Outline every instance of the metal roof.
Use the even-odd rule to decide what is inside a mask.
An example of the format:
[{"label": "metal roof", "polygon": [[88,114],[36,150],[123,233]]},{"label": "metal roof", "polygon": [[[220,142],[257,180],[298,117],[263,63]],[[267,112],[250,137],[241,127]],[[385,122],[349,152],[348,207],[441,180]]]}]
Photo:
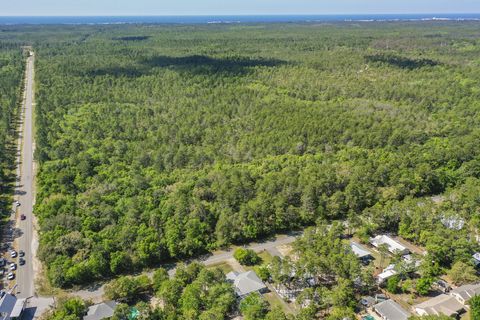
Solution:
[{"label": "metal roof", "polygon": [[235,290],[238,296],[243,296],[253,292],[256,292],[266,288],[265,284],[262,281],[256,274],[254,271],[250,271],[242,273],[230,272],[226,277],[234,282]]},{"label": "metal roof", "polygon": [[7,293],[1,298],[0,303],[0,320],[5,320],[10,319],[10,316],[12,312],[16,303],[17,299],[15,296],[9,293]]},{"label": "metal roof", "polygon": [[88,308],[88,310],[87,315],[82,319],[87,320],[99,320],[108,318],[113,316],[115,310],[118,304],[114,301],[106,301],[106,302],[94,305]]},{"label": "metal roof", "polygon": [[374,306],[375,311],[383,317],[384,319],[389,320],[408,320],[408,319],[411,315],[409,312],[402,308],[399,304],[392,300],[386,300]]}]

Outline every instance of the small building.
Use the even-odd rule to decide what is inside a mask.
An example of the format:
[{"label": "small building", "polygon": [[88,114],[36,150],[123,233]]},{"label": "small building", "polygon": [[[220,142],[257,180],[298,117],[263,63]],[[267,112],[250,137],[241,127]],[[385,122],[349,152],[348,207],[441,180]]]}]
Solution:
[{"label": "small building", "polygon": [[477,268],[480,267],[480,252],[476,252],[476,253],[472,255],[472,261]]},{"label": "small building", "polygon": [[23,298],[24,299],[17,299],[17,300],[13,309],[10,316],[12,320],[19,319],[21,319],[22,315],[26,305],[27,299]]},{"label": "small building", "polygon": [[264,293],[268,290],[266,286],[262,281],[256,274],[254,271],[250,271],[242,273],[232,271],[226,275],[227,280],[231,281],[233,283],[236,294],[240,299],[250,294],[255,292]]},{"label": "small building", "polygon": [[414,311],[420,316],[435,315],[445,315],[451,317],[456,317],[460,314],[465,311],[464,306],[457,299],[452,296],[444,294],[442,294],[435,297],[417,305],[413,306]]},{"label": "small building", "polygon": [[371,260],[373,260],[373,255],[372,257],[371,252],[361,245],[355,242],[350,242],[350,246],[351,248],[353,253],[363,262],[368,262]]},{"label": "small building", "polygon": [[87,315],[82,319],[87,320],[98,320],[105,319],[109,318],[113,316],[116,308],[117,308],[117,302],[113,301],[107,301],[105,302],[93,305],[88,308]]},{"label": "small building", "polygon": [[385,245],[388,247],[388,251],[393,254],[397,254],[398,253],[404,255],[408,254],[410,252],[409,249],[404,246],[389,236],[385,235],[379,235],[375,237],[370,239],[370,243],[375,247],[377,248],[381,246],[381,245]]},{"label": "small building", "polygon": [[0,300],[0,320],[10,320],[12,312],[16,304],[17,300],[17,298],[13,295],[9,293],[5,293],[1,299]]},{"label": "small building", "polygon": [[441,220],[442,224],[447,228],[453,230],[459,231],[459,230],[463,229],[463,228],[465,224],[465,220],[459,217],[453,216],[444,216]]},{"label": "small building", "polygon": [[388,279],[397,274],[397,271],[396,271],[392,269],[388,269],[390,270],[385,270],[377,276],[377,280],[378,284],[382,284],[386,282]]},{"label": "small building", "polygon": [[407,311],[403,308],[397,303],[393,300],[390,299],[374,305],[373,309],[382,319],[387,320],[407,320],[411,315],[411,313]]},{"label": "small building", "polygon": [[469,285],[464,285],[457,288],[453,290],[451,290],[449,294],[454,297],[461,303],[465,305],[466,305],[469,300],[473,297],[480,294],[480,284],[467,284]]}]

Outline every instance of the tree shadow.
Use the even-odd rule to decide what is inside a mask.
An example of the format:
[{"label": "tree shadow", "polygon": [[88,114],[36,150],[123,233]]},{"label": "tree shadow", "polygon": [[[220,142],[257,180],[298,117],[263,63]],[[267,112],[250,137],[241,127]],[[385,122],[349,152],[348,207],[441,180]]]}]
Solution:
[{"label": "tree shadow", "polygon": [[404,57],[396,55],[388,54],[389,55],[383,54],[376,54],[372,55],[368,55],[364,57],[366,61],[372,63],[384,63],[396,67],[409,70],[413,70],[425,67],[431,67],[436,66],[441,64],[437,61],[432,60],[424,58],[412,58]]},{"label": "tree shadow", "polygon": [[112,39],[114,40],[121,41],[142,41],[147,40],[152,37],[150,36],[126,36],[122,37],[118,37]]},{"label": "tree shadow", "polygon": [[251,71],[251,68],[256,67],[273,67],[287,63],[279,59],[265,58],[231,57],[216,58],[203,55],[192,55],[190,56],[175,57],[167,56],[156,56],[145,59],[141,61],[142,64],[150,68],[172,68],[181,71],[198,74],[218,74],[241,75]]},{"label": "tree shadow", "polygon": [[76,75],[93,77],[102,76],[108,76],[134,78],[152,74],[153,69],[158,68],[166,68],[191,74],[210,75],[220,74],[234,76],[243,75],[251,71],[255,67],[274,67],[279,65],[286,64],[286,62],[278,59],[264,58],[232,57],[216,58],[203,55],[192,55],[190,56],[175,57],[167,56],[156,56],[139,59],[136,64],[125,66],[114,66],[92,69],[80,72]]}]

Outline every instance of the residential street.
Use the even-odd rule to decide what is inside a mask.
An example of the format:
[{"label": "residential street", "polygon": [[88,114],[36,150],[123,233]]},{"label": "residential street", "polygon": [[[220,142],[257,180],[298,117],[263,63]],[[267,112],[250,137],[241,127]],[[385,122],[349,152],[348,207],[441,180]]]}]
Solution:
[{"label": "residential street", "polygon": [[[275,252],[277,247],[294,242],[297,236],[302,233],[293,233],[289,235],[281,235],[267,241],[258,243],[253,243],[244,246],[257,252],[273,250]],[[197,259],[193,259],[187,262],[199,261],[208,266],[213,266],[227,261],[228,260],[233,258],[233,249],[228,251],[220,251]],[[91,287],[80,291],[72,292],[72,294],[79,296],[84,299],[89,299],[95,302],[100,302],[104,293],[104,285],[95,285]],[[173,275],[175,271],[175,267],[169,268],[169,274]],[[149,272],[148,275],[153,277],[153,272]]]}]

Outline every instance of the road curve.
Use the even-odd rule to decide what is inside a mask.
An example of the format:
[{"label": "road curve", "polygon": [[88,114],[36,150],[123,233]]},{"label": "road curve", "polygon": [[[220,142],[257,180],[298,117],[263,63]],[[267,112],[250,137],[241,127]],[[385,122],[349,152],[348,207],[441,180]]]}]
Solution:
[{"label": "road curve", "polygon": [[[245,248],[251,249],[257,252],[265,250],[275,249],[280,246],[292,243],[296,240],[296,238],[302,234],[301,232],[295,232],[289,235],[281,235],[277,236],[273,239],[264,242],[245,244]],[[184,262],[189,263],[195,261],[203,263],[207,267],[222,263],[232,258],[234,251],[231,249],[227,251],[221,251],[201,257],[197,259],[192,259]],[[91,300],[94,302],[100,302],[103,300],[104,290],[104,285],[95,284],[89,288],[76,291],[70,293],[86,300]],[[169,276],[173,276],[175,272],[175,267],[168,269]],[[148,272],[147,274],[150,278],[153,276],[153,272]]]},{"label": "road curve", "polygon": [[[22,266],[18,266],[16,273],[16,280],[17,286],[15,291],[18,298],[27,298],[34,295],[34,280],[33,259],[34,257],[32,249],[34,239],[33,234],[34,230],[33,225],[33,207],[35,199],[34,190],[34,173],[33,156],[34,148],[33,125],[34,78],[34,53],[27,58],[25,78],[25,94],[22,109],[22,114],[21,151],[19,157],[20,175],[15,192],[15,199],[19,201],[21,205],[17,208],[16,221],[16,225],[19,230],[19,236],[16,240],[16,248],[25,252],[26,265]],[[25,220],[20,219],[21,214],[26,216]]]}]

